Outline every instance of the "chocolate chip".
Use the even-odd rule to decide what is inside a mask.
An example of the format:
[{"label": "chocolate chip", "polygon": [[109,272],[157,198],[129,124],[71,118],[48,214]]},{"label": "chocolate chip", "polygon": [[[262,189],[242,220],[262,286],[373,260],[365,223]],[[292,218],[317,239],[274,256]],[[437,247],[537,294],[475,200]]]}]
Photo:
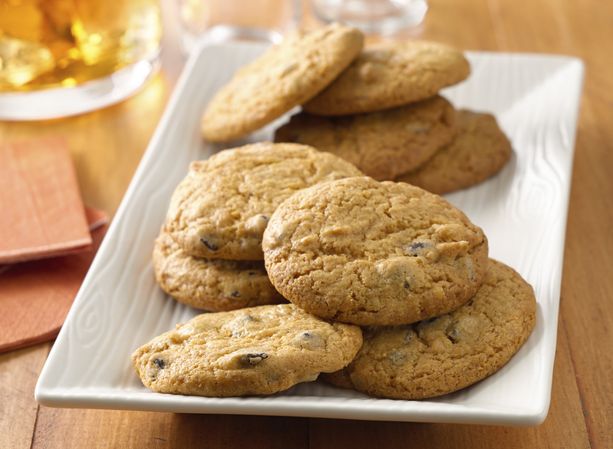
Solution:
[{"label": "chocolate chip", "polygon": [[459,339],[459,332],[457,328],[455,327],[454,327],[447,331],[447,336],[452,343],[457,343]]},{"label": "chocolate chip", "polygon": [[217,245],[208,240],[204,238],[200,238],[200,242],[210,250],[212,251],[216,251],[220,248]]},{"label": "chocolate chip", "polygon": [[406,289],[410,289],[410,285],[408,281],[405,280],[403,286]]},{"label": "chocolate chip", "polygon": [[158,369],[163,369],[165,368],[165,364],[164,360],[157,358],[153,360],[153,364],[157,366]]},{"label": "chocolate chip", "polygon": [[293,345],[302,349],[309,350],[315,350],[326,347],[326,342],[322,336],[316,331],[302,331],[296,335],[292,343]]},{"label": "chocolate chip", "polygon": [[239,291],[232,291],[230,294],[231,297],[237,298],[241,296]]},{"label": "chocolate chip", "polygon": [[268,356],[266,353],[262,352],[263,353],[250,353],[242,355],[240,358],[241,363],[246,366],[253,366],[258,364],[264,360],[268,358]]},{"label": "chocolate chip", "polygon": [[414,241],[409,245],[405,247],[405,251],[408,255],[413,256],[419,256],[423,254],[425,250],[427,250],[433,247],[432,242],[428,241]]}]

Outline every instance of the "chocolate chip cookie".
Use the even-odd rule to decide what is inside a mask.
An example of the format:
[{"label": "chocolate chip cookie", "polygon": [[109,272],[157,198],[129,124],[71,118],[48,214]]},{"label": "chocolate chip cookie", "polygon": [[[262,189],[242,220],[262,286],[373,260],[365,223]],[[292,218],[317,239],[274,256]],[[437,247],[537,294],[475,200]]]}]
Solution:
[{"label": "chocolate chip cookie", "polygon": [[451,313],[413,325],[384,328],[371,328],[364,334],[364,345],[354,360],[346,369],[325,377],[326,381],[344,387],[351,387],[373,396],[401,399],[421,399],[443,395],[466,387],[493,374],[506,364],[525,342],[534,328],[536,319],[536,302],[533,290],[519,274],[509,267],[491,259],[483,284],[474,297],[466,304]]},{"label": "chocolate chip cookie", "polygon": [[330,152],[352,163],[367,175],[379,180],[391,180],[401,174],[415,169],[452,141],[455,134],[455,112],[451,104],[442,97],[436,96],[424,101],[379,112],[339,117],[325,117],[302,113],[292,116],[289,122],[276,131],[275,142],[293,142],[310,145],[320,150]]},{"label": "chocolate chip cookie", "polygon": [[170,331],[155,338],[134,352],[132,358],[136,370],[144,385],[156,392],[220,397],[271,394],[288,389],[297,383],[315,380],[321,372],[331,372],[341,369],[352,360],[362,344],[361,330],[356,326],[325,322],[290,304],[281,304],[255,307],[228,312],[211,313],[200,315]]},{"label": "chocolate chip cookie", "polygon": [[191,256],[215,259],[246,260],[263,260],[261,239],[270,217],[278,205],[296,191],[320,182],[358,175],[362,173],[351,164],[329,153],[318,151],[308,146],[293,144],[274,144],[265,142],[219,152],[207,160],[193,162],[187,175],[174,192],[166,219],[166,230],[185,252]]},{"label": "chocolate chip cookie", "polygon": [[469,63],[460,51],[439,43],[412,40],[412,41],[388,43],[365,49],[347,69],[332,83],[318,95],[305,104],[303,108],[310,113],[320,115],[344,115],[371,112],[396,107],[428,98],[436,94],[443,88],[457,83],[467,78],[470,72]]},{"label": "chocolate chip cookie", "polygon": [[153,255],[153,266],[156,278],[162,289],[176,300],[192,307],[209,311],[225,311],[260,305],[284,302],[282,297],[271,284],[262,261],[236,261],[217,259],[207,259],[197,258],[187,255],[181,248],[166,232],[162,231],[156,240]]},{"label": "chocolate chip cookie", "polygon": [[310,32],[290,34],[281,44],[274,46],[253,62],[238,71],[229,83],[222,88],[213,98],[208,105],[202,119],[202,131],[205,138],[214,142],[224,142],[240,138],[272,121],[298,105],[310,99],[336,78],[359,53],[363,45],[363,34],[355,29],[337,24],[333,24]]},{"label": "chocolate chip cookie", "polygon": [[494,116],[490,114],[473,112],[466,110],[457,111],[456,120],[458,131],[454,141],[440,150],[426,163],[414,170],[399,176],[397,180],[415,185],[434,193],[442,194],[466,188],[484,181],[499,172],[509,160],[512,154],[512,148],[509,140],[498,125]]},{"label": "chocolate chip cookie", "polygon": [[469,300],[479,288],[487,267],[488,243],[482,230],[470,222],[464,214],[440,197],[405,183],[379,182],[367,177],[356,177],[320,184],[298,192],[282,203],[273,214],[264,235],[263,244],[266,269],[274,286],[289,301],[322,318],[362,325],[383,325],[406,324],[449,312]]}]

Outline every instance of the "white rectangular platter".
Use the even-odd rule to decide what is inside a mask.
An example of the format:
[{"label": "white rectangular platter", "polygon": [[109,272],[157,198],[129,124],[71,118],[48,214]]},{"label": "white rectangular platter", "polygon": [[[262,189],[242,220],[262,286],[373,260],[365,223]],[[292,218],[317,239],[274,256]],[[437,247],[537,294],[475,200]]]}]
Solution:
[{"label": "white rectangular platter", "polygon": [[[203,142],[199,129],[200,117],[206,103],[235,70],[263,52],[262,44],[234,44],[201,46],[190,59],[160,123],[42,371],[35,393],[37,401],[48,406],[149,410],[196,413],[272,415],[379,420],[535,425],[545,420],[549,406],[555,348],[565,230],[577,116],[583,76],[583,64],[575,58],[532,54],[468,53],[473,72],[468,80],[443,92],[456,106],[493,112],[512,141],[516,155],[498,176],[476,187],[447,196],[449,200],[462,209],[489,237],[491,256],[513,266],[534,286],[538,303],[537,325],[533,334],[512,361],[492,377],[460,392],[427,401],[380,400],[317,382],[301,384],[284,393],[268,397],[210,398],[157,394],[145,389],[135,374],[130,361],[131,352],[149,339],[198,313],[166,297],[155,284],[151,264],[152,245],[162,223],[172,191],[186,173],[190,161],[206,158],[219,149]],[[250,137],[250,141],[270,139],[274,124]]]}]

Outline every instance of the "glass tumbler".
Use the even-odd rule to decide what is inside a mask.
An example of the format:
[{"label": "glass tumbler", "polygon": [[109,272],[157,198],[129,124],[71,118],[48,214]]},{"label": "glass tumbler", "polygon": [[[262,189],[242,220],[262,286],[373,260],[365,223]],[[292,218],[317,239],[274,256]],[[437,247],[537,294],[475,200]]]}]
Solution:
[{"label": "glass tumbler", "polygon": [[237,40],[261,41],[273,43],[277,43],[281,41],[283,34],[296,28],[299,24],[301,16],[301,0],[251,0],[247,1],[231,0],[179,0],[179,14],[182,27],[182,43],[185,51],[189,52],[198,40],[204,40],[210,42],[219,42]]},{"label": "glass tumbler", "polygon": [[95,0],[0,0],[0,120],[34,120],[68,116],[103,107],[118,102],[136,91],[156,69],[161,35],[160,9],[158,0],[124,0],[115,2]]},{"label": "glass tumbler", "polygon": [[320,19],[327,22],[341,22],[356,27],[367,33],[386,35],[394,34],[401,30],[417,26],[423,21],[428,8],[426,0],[312,0],[313,13]]}]

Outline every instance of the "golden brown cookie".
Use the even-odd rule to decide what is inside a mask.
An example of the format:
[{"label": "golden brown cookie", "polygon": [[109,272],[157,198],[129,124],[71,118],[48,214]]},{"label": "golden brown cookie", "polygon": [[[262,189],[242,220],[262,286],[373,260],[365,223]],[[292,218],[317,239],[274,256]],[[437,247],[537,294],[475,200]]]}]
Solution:
[{"label": "golden brown cookie", "polygon": [[488,249],[487,240],[481,229],[471,223],[464,214],[440,197],[404,183],[378,182],[368,177],[356,177],[320,184],[298,192],[282,203],[273,214],[264,235],[263,244],[266,269],[274,286],[289,301],[322,318],[362,325],[381,325],[406,324],[449,312],[469,300],[479,288],[486,270]]},{"label": "golden brown cookie", "polygon": [[371,328],[365,332],[363,346],[353,362],[345,369],[324,377],[326,381],[342,387],[351,387],[373,396],[401,399],[420,399],[443,395],[466,387],[493,374],[506,364],[525,342],[535,326],[536,314],[536,303],[533,290],[514,270],[499,262],[490,259],[483,284],[474,297],[466,304],[451,313],[408,326],[381,328]]},{"label": "golden brown cookie", "polygon": [[170,331],[157,337],[134,352],[132,358],[136,370],[144,385],[156,392],[220,397],[271,394],[288,389],[298,383],[315,380],[321,372],[331,372],[341,369],[352,360],[362,344],[361,330],[356,326],[323,321],[290,304],[281,304],[255,307],[228,312],[211,313],[200,315]]},{"label": "golden brown cookie", "polygon": [[457,136],[453,142],[440,150],[427,162],[413,171],[398,176],[397,180],[415,185],[434,193],[441,194],[463,189],[482,182],[500,171],[512,156],[512,148],[510,142],[498,125],[494,116],[490,114],[473,112],[466,110],[457,111]]},{"label": "golden brown cookie", "polygon": [[308,146],[293,144],[274,144],[265,142],[219,152],[206,160],[191,163],[189,174],[179,185],[173,195],[167,216],[165,228],[186,253],[192,256],[214,259],[247,260],[263,260],[261,238],[269,218],[279,204],[294,192],[320,182],[358,175],[362,173],[351,164],[331,154],[318,151]]},{"label": "golden brown cookie", "polygon": [[202,119],[202,131],[205,138],[214,142],[224,142],[240,138],[272,121],[298,105],[303,103],[315,95],[336,78],[359,53],[363,45],[363,35],[358,30],[337,24],[333,24],[307,33],[296,33],[287,37],[281,44],[274,46],[253,62],[238,71],[229,83],[218,92],[208,105]]},{"label": "golden brown cookie", "polygon": [[344,115],[371,112],[396,107],[428,98],[436,94],[443,88],[457,83],[467,78],[470,72],[469,63],[461,52],[451,47],[438,43],[412,40],[411,41],[388,43],[365,49],[360,55],[338,78],[318,95],[302,106],[307,112],[319,115]]},{"label": "golden brown cookie", "polygon": [[260,305],[284,302],[282,297],[271,284],[262,261],[239,261],[195,258],[186,254],[181,248],[166,232],[162,231],[156,240],[153,255],[153,268],[158,283],[163,290],[178,301],[193,307],[209,311],[225,311]]},{"label": "golden brown cookie", "polygon": [[420,102],[383,111],[352,116],[326,117],[302,113],[292,116],[289,122],[276,131],[275,142],[294,142],[310,145],[320,150],[330,152],[352,163],[367,175],[379,180],[392,180],[400,174],[405,173],[418,167],[453,140],[455,132],[455,112],[451,104],[439,95]]}]

